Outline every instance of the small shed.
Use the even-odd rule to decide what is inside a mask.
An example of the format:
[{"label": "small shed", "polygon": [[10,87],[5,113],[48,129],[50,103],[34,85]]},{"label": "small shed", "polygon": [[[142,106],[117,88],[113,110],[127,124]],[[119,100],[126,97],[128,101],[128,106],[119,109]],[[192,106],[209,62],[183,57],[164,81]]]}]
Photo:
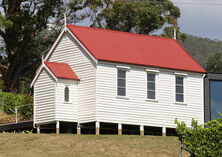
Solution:
[{"label": "small shed", "polygon": [[77,117],[78,92],[78,82],[80,81],[78,77],[70,67],[69,65],[65,63],[48,62],[44,61],[38,70],[36,75],[31,85],[34,86],[34,93],[35,97],[34,104],[34,123],[39,123],[43,124],[47,122],[51,122],[53,123],[61,121],[72,122],[77,122],[78,116]]}]

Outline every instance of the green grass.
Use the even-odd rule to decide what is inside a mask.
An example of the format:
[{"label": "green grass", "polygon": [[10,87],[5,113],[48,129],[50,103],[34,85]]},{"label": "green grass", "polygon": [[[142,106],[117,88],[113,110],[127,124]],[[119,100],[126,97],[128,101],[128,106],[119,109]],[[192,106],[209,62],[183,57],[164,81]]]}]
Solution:
[{"label": "green grass", "polygon": [[[174,157],[178,156],[178,138],[176,137],[145,136],[124,135],[120,136],[116,135],[102,135],[98,136],[94,135],[85,135],[63,134],[58,135],[52,134],[22,134],[9,133],[11,134],[2,133],[0,136],[0,157],[27,157],[31,156],[34,157],[40,156],[51,157],[49,156],[58,157],[74,157],[72,156],[81,157]],[[182,157],[187,157],[188,155],[186,154]]]}]

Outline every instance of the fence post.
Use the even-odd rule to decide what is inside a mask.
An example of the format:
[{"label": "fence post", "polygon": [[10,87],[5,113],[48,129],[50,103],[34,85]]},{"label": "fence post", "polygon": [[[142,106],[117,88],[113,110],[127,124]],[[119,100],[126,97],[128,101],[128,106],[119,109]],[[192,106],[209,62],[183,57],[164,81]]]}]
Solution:
[{"label": "fence post", "polygon": [[16,117],[16,125],[18,123],[17,110],[17,106],[15,107]]}]

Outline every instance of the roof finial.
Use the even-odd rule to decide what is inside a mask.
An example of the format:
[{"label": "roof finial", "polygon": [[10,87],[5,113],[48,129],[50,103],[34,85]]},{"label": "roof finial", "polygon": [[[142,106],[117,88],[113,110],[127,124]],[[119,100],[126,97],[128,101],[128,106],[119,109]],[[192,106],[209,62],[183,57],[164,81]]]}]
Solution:
[{"label": "roof finial", "polygon": [[176,34],[176,28],[174,28],[174,39],[176,40],[177,39]]},{"label": "roof finial", "polygon": [[173,26],[174,30],[174,38],[176,41],[177,37],[177,27],[178,23],[176,17],[173,21],[173,24],[174,28]]},{"label": "roof finial", "polygon": [[66,20],[66,13],[64,13],[64,26],[66,26],[67,25]]},{"label": "roof finial", "polygon": [[42,65],[44,65],[44,56],[42,54]]}]

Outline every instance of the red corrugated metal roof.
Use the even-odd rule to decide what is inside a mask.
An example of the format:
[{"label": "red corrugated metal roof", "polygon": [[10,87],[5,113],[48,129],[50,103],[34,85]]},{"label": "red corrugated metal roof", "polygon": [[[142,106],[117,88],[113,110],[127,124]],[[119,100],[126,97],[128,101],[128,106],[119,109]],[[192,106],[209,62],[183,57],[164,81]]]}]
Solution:
[{"label": "red corrugated metal roof", "polygon": [[191,71],[195,72],[206,73],[206,72],[190,55],[176,40],[167,38],[130,33],[115,31],[103,29],[84,27],[83,26],[67,25],[69,29],[80,41],[96,59],[106,61],[125,63],[141,65],[157,67],[187,71]]},{"label": "red corrugated metal roof", "polygon": [[48,62],[45,61],[44,63],[50,70],[55,76],[55,77],[60,78],[68,79],[79,80],[78,76],[76,75],[68,64],[64,63]]}]

